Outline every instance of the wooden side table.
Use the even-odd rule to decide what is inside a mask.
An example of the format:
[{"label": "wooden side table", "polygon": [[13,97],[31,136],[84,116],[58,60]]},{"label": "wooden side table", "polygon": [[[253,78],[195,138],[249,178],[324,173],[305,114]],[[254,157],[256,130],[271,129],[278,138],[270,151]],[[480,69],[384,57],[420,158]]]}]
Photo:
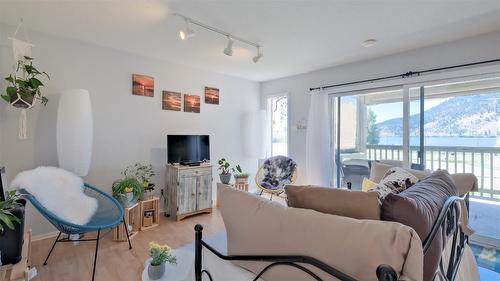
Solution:
[{"label": "wooden side table", "polygon": [[[129,232],[129,238],[131,239],[137,234],[141,227],[141,215],[140,210],[139,203],[137,203],[132,206],[124,209],[124,213],[125,225],[133,227]],[[123,224],[119,224],[118,226],[113,229],[113,241],[118,241],[120,242],[127,241],[126,233]]]}]

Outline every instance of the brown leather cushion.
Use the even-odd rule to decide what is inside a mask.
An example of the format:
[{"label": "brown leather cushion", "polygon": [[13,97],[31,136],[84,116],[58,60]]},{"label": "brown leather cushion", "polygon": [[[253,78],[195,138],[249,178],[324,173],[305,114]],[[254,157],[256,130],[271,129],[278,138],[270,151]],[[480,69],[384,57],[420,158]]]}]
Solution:
[{"label": "brown leather cushion", "polygon": [[[423,241],[427,238],[444,204],[449,197],[458,195],[454,181],[447,171],[443,170],[438,170],[431,175],[398,194],[390,194],[384,199],[381,210],[381,218],[382,220],[399,222],[413,228]],[[444,237],[438,234],[424,257],[424,281],[430,281],[436,271],[443,248]]]},{"label": "brown leather cushion", "polygon": [[285,189],[288,200],[288,206],[297,208],[310,209],[323,213],[331,214],[359,219],[363,219],[380,220],[380,211],[377,193],[373,192],[352,191],[343,189],[308,186],[287,185]]}]

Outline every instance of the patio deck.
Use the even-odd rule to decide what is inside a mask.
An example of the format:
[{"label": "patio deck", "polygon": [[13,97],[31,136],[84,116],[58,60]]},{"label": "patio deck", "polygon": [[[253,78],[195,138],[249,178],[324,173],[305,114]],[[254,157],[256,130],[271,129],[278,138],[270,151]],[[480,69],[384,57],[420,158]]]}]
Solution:
[{"label": "patio deck", "polygon": [[496,239],[500,239],[500,202],[491,200],[480,199],[476,198],[470,198],[470,204],[469,219],[472,227],[478,235],[489,237]]}]

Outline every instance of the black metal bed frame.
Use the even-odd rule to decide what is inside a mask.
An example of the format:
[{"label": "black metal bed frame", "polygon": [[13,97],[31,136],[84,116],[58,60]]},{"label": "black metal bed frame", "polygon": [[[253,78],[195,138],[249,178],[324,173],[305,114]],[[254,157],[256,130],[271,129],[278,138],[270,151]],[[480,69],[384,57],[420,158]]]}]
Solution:
[{"label": "black metal bed frame", "polygon": [[[203,269],[202,260],[202,251],[203,247],[211,252],[221,259],[229,261],[249,261],[268,262],[269,264],[260,271],[253,280],[256,281],[266,272],[271,269],[278,266],[290,266],[300,270],[317,281],[323,281],[320,277],[304,265],[309,265],[326,273],[331,276],[343,281],[357,281],[356,279],[323,262],[312,257],[305,256],[285,255],[224,255],[215,249],[203,240],[203,225],[197,224],[194,229],[195,231],[195,281],[201,281],[204,273],[210,281],[215,281],[208,270]],[[458,226],[460,213],[460,202],[464,200],[468,206],[468,195],[463,197],[453,196],[448,199],[445,203],[427,238],[422,242],[424,256],[437,236],[445,234],[447,238],[453,235],[451,252],[447,269],[445,271],[442,257],[433,279],[438,275],[441,281],[454,281],[463,255],[465,246],[468,242],[468,238]],[[398,274],[390,265],[380,264],[374,273],[377,277],[379,281],[398,281]]]}]

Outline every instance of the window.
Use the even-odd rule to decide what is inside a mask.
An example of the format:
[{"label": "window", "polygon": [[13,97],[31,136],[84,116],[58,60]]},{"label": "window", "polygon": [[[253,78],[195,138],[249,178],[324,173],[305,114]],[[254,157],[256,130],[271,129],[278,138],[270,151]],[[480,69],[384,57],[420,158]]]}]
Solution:
[{"label": "window", "polygon": [[278,96],[269,97],[267,101],[267,106],[268,114],[270,122],[270,155],[275,156],[279,155],[288,156],[288,95],[280,95]]}]

